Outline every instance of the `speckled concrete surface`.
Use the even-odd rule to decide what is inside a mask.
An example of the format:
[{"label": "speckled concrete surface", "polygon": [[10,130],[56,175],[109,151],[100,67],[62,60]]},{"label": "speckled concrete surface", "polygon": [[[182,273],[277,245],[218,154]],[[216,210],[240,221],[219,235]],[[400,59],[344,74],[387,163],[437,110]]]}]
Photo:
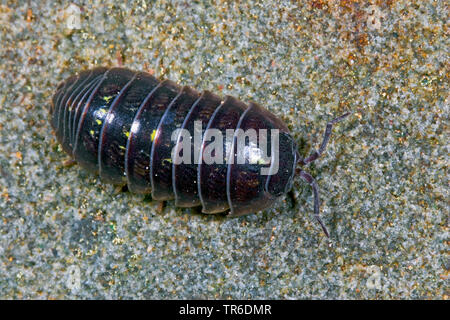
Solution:
[{"label": "speckled concrete surface", "polygon": [[[0,298],[90,298],[256,298],[294,299],[299,298],[417,298],[448,299],[448,194],[449,134],[448,4],[444,1],[301,1],[207,2],[197,1],[116,2],[111,0],[66,2],[0,1]],[[235,220],[197,214],[169,203],[160,215],[156,211],[158,204],[129,193],[114,194],[114,187],[102,184],[79,167],[63,168],[62,163],[66,158],[52,134],[46,108],[58,83],[74,71],[99,65],[117,65],[121,62],[132,69],[143,70],[199,88],[258,101],[287,122],[305,155],[319,144],[327,119],[349,110],[355,113],[336,128],[326,155],[310,169],[321,187],[323,219],[331,230],[331,242],[325,238],[312,217],[312,196],[309,187],[299,181],[295,188],[296,204],[288,197],[272,209]]]}]

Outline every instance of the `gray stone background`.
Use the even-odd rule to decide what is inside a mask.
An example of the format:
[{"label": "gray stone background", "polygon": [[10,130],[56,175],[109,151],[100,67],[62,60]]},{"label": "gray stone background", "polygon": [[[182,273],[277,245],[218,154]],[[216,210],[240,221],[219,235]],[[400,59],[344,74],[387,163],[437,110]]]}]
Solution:
[{"label": "gray stone background", "polygon": [[[166,298],[257,298],[444,299],[448,298],[448,185],[449,98],[448,77],[448,4],[444,1],[326,1],[134,1],[66,1],[0,1],[0,298],[26,299],[109,298],[139,299]],[[288,196],[270,210],[235,219],[196,214],[168,203],[162,214],[157,212],[158,203],[127,192],[116,194],[112,185],[105,185],[78,166],[66,168],[61,164],[67,157],[56,142],[48,120],[47,108],[58,83],[75,71],[101,65],[115,66],[121,63],[135,70],[147,70],[159,77],[260,103],[286,121],[305,156],[320,143],[327,120],[348,110],[354,114],[335,128],[327,153],[309,169],[321,187],[322,216],[332,235],[328,242],[313,218],[311,189],[299,180],[294,189],[297,203]]]}]

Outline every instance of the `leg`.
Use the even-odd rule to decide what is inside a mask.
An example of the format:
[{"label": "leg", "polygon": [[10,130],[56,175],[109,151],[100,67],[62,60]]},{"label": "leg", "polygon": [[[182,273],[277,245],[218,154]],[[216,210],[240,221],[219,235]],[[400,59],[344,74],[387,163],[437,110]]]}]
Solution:
[{"label": "leg", "polygon": [[165,206],[165,201],[159,201],[158,207],[157,207],[156,211],[158,214],[162,214],[163,210]]},{"label": "leg", "polygon": [[123,67],[123,59],[122,52],[120,50],[116,50],[116,56],[118,64],[119,67]]},{"label": "leg", "polygon": [[318,187],[316,182],[312,176],[308,173],[304,171],[300,171],[300,177],[310,184],[313,190],[314,198],[314,215],[316,219],[322,228],[322,229],[327,237],[329,238],[329,234],[327,229],[323,222],[322,221],[319,214],[319,196]]},{"label": "leg", "polygon": [[329,140],[331,133],[333,125],[338,122],[342,120],[349,115],[351,114],[349,113],[345,113],[345,114],[341,116],[334,119],[327,124],[323,140],[318,151],[316,150],[307,158],[305,160],[301,160],[300,164],[305,165],[314,161],[321,156],[321,155],[325,150]]},{"label": "leg", "polygon": [[69,168],[67,167],[71,167],[76,164],[76,161],[74,159],[70,158],[67,159],[63,161],[63,166]]},{"label": "leg", "polygon": [[115,185],[114,188],[113,195],[117,195],[122,192],[127,192],[128,190],[127,184],[123,185]]},{"label": "leg", "polygon": [[294,192],[292,188],[287,194],[290,199],[291,200],[293,205],[291,206],[294,207],[295,207],[295,205],[297,202],[297,200]]}]

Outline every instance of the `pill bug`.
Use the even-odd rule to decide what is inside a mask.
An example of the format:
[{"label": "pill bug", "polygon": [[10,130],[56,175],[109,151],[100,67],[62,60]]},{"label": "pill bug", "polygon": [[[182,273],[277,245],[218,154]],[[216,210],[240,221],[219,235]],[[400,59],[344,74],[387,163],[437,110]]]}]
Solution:
[{"label": "pill bug", "polygon": [[[81,72],[68,78],[59,85],[53,97],[50,108],[51,124],[62,147],[75,161],[88,170],[99,174],[102,181],[118,185],[126,185],[132,193],[151,194],[153,199],[162,201],[174,199],[177,207],[202,207],[202,212],[210,214],[228,211],[230,216],[237,216],[256,212],[270,207],[292,187],[294,176],[298,175],[312,186],[314,198],[314,215],[328,237],[329,233],[319,217],[319,196],[317,184],[311,175],[301,168],[317,159],[324,151],[328,142],[333,124],[346,117],[348,113],[329,122],[320,148],[304,159],[299,156],[296,144],[285,124],[272,113],[253,102],[246,104],[230,95],[222,98],[209,91],[199,92],[187,86],[181,86],[169,80],[159,80],[145,72],[137,72],[124,68],[110,68],[101,67]],[[172,134],[177,129],[184,129],[193,134],[200,129],[199,149],[191,148],[191,160],[197,156],[201,160],[212,142],[205,134],[210,129],[216,129],[225,134],[230,129],[254,130],[260,139],[265,129],[270,130],[277,129],[279,133],[278,171],[274,174],[262,175],[260,170],[273,164],[250,161],[251,153],[245,148],[238,148],[237,135],[226,141],[225,152],[229,162],[208,164],[203,161],[180,162],[180,157],[190,150],[179,150],[184,138],[180,133],[173,139]],[[245,161],[240,164],[237,160],[241,156]],[[268,142],[268,149],[276,146]],[[195,122],[203,124],[196,128]]]}]

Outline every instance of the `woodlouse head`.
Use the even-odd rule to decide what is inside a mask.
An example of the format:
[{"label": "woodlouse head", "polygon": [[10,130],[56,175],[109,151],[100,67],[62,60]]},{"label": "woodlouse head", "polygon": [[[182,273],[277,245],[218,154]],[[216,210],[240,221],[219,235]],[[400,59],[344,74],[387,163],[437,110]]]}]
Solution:
[{"label": "woodlouse head", "polygon": [[266,189],[270,194],[276,197],[281,196],[289,191],[292,187],[294,178],[296,173],[297,159],[298,155],[297,146],[294,140],[290,134],[285,132],[281,132],[279,139],[279,166],[277,174],[270,176],[267,182]]}]

